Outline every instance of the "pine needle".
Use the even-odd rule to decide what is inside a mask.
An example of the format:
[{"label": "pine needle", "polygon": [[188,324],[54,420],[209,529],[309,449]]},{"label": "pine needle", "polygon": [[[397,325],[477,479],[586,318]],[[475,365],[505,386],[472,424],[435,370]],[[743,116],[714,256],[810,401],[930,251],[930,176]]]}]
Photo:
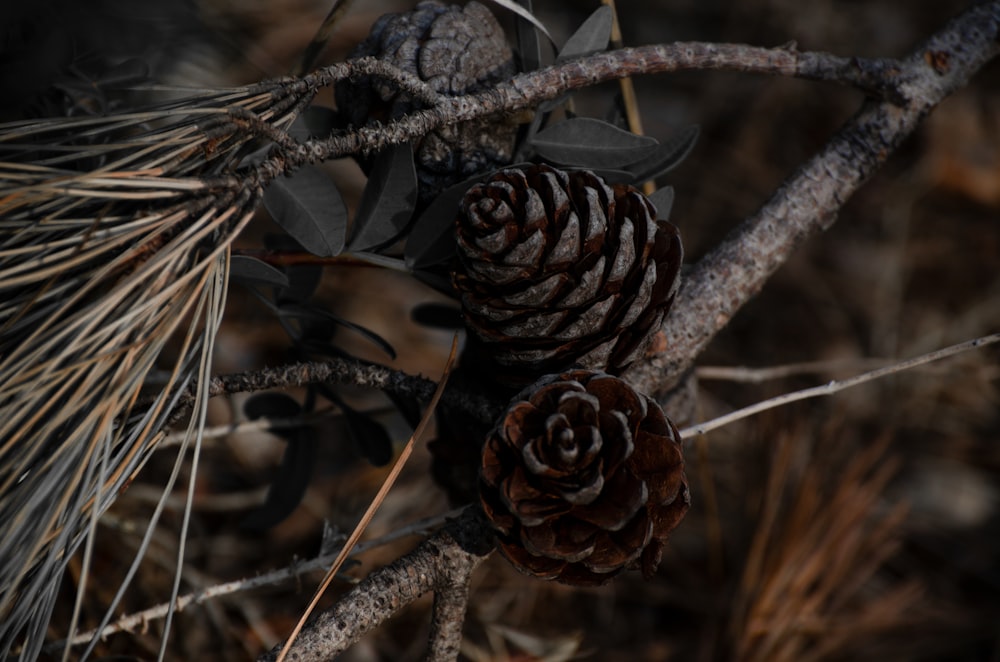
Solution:
[{"label": "pine needle", "polygon": [[[262,124],[276,131],[286,130],[311,90],[281,81],[233,90],[198,94],[133,113],[104,117],[64,118],[0,124],[0,519],[6,527],[0,545],[0,659],[17,650],[27,659],[38,656],[64,569],[74,551],[95,532],[96,519],[132,479],[154,450],[176,395],[189,384],[210,351],[216,316],[204,305],[210,290],[219,302],[224,298],[227,248],[258,206],[262,185],[239,163],[255,146]],[[183,331],[184,351],[167,366],[159,359],[168,342]],[[145,382],[152,369],[164,369],[171,377],[152,392]],[[222,293],[208,284],[222,281]]]},{"label": "pine needle", "polygon": [[278,654],[277,662],[283,662],[298,635],[338,571],[351,552],[386,497],[410,455],[417,439],[422,435],[428,424],[444,391],[453,364],[457,355],[458,337],[457,332],[453,339],[450,353],[445,365],[442,376],[423,416],[398,457],[386,479],[328,571],[308,606]]}]

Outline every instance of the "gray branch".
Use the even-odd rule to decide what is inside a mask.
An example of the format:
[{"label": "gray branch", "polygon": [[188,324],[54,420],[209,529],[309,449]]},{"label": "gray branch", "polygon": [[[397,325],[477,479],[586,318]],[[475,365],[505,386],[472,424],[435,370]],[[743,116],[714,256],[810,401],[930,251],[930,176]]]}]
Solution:
[{"label": "gray branch", "polygon": [[[473,571],[493,550],[492,532],[477,508],[467,508],[461,515],[447,524],[408,554],[394,562],[371,573],[336,604],[320,614],[304,628],[290,649],[287,659],[299,662],[326,661],[341,653],[363,636],[401,609],[428,591],[435,591],[435,617],[427,659],[433,661],[453,660],[457,656],[470,577]],[[275,662],[281,645],[258,658],[259,662]]]},{"label": "gray branch", "polygon": [[[328,383],[372,388],[423,401],[430,401],[437,384],[430,379],[405,373],[391,368],[354,359],[334,358],[330,360],[295,363],[275,367],[217,376],[213,378],[209,387],[209,396],[213,397],[225,394],[258,392],[264,390]],[[446,405],[470,413],[488,425],[500,414],[499,404],[485,396],[466,389],[448,389],[442,399]],[[195,387],[191,387],[180,397],[177,409],[171,420],[177,421],[190,408],[194,401]]]},{"label": "gray branch", "polygon": [[760,291],[768,279],[804,240],[829,227],[849,197],[877,171],[931,110],[951,93],[967,84],[970,77],[998,52],[997,36],[1000,23],[1000,2],[991,2],[970,9],[903,60],[887,68],[904,103],[868,100],[816,156],[799,168],[754,215],[746,220],[695,265],[682,287],[663,329],[668,342],[664,351],[633,367],[626,376],[638,389],[651,394],[661,394],[673,387],[714,337],[746,302]]}]

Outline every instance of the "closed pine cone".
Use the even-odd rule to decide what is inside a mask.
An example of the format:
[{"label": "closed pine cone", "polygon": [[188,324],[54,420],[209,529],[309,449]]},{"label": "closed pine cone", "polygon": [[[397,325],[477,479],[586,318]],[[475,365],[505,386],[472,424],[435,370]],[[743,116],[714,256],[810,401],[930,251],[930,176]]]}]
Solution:
[{"label": "closed pine cone", "polygon": [[[368,37],[352,51],[350,58],[374,56],[424,81],[438,93],[448,96],[458,96],[481,91],[512,76],[515,71],[513,56],[501,27],[489,10],[474,0],[463,6],[428,0],[419,3],[413,11],[385,15],[376,21]],[[420,200],[424,205],[446,188],[479,173],[487,172],[510,162],[516,136],[517,124],[502,118],[489,118],[435,129],[414,144]],[[391,122],[423,107],[410,96],[389,82],[363,77],[357,80],[342,80],[335,87],[336,102],[341,113],[352,126],[362,126],[374,122]]]},{"label": "closed pine cone", "polygon": [[479,493],[484,512],[496,530],[500,550],[521,572],[574,585],[599,585],[632,566],[639,566],[647,577],[656,569],[667,537],[687,512],[690,501],[683,467],[680,434],[654,401],[634,390],[624,380],[596,371],[578,370],[543,378],[516,397],[488,437],[483,451]]},{"label": "closed pine cone", "polygon": [[676,295],[683,252],[679,235],[673,224],[656,220],[656,209],[640,191],[628,185],[609,185],[590,171],[565,172],[541,164],[525,169],[505,169],[466,193],[457,223],[458,266],[453,275],[470,337],[464,363],[484,365],[498,380],[521,387],[544,375],[575,367],[598,369],[617,375],[643,354]]}]

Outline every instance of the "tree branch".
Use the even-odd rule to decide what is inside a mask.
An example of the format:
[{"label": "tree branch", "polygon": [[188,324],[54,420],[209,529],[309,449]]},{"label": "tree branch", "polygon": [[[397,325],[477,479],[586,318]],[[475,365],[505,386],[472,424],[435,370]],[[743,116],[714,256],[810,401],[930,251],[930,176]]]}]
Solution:
[{"label": "tree branch", "polygon": [[670,389],[738,310],[762,289],[767,280],[805,239],[829,227],[848,198],[871,177],[934,106],[968,82],[969,78],[998,52],[997,36],[1000,23],[1000,2],[995,1],[972,8],[940,31],[895,67],[900,92],[907,101],[902,107],[887,101],[866,101],[860,110],[817,155],[797,170],[773,195],[763,208],[730,233],[721,244],[697,263],[683,284],[663,329],[669,343],[661,353],[635,365],[625,376],[641,391],[659,395]]},{"label": "tree branch", "polygon": [[394,82],[432,106],[428,109],[410,114],[389,124],[363,127],[322,140],[311,140],[292,148],[284,146],[257,167],[255,176],[261,185],[306,163],[314,163],[347,155],[376,152],[387,146],[416,139],[442,126],[530,108],[574,90],[629,76],[692,70],[722,70],[787,76],[850,85],[876,97],[899,103],[905,103],[905,81],[895,60],[839,57],[828,53],[798,52],[793,45],[770,49],[738,44],[715,44],[693,41],[622,49],[596,54],[522,74],[481,93],[456,97],[434,95],[404,73],[377,67],[368,57],[331,66],[289,83],[315,89],[361,74],[374,74]]},{"label": "tree branch", "polygon": [[[299,662],[326,661],[341,653],[364,635],[420,596],[429,591],[441,592],[444,602],[440,608],[435,607],[435,615],[450,617],[457,614],[457,594],[467,589],[470,574],[494,549],[491,529],[476,507],[470,507],[409,553],[396,561],[371,573],[336,604],[320,614],[303,628],[289,651],[290,658]],[[428,660],[454,659],[456,651],[455,637],[460,637],[461,625],[460,621],[456,623],[440,623],[432,629],[435,637],[428,652]],[[259,662],[275,662],[280,645],[258,658]],[[450,650],[452,658],[444,657]]]},{"label": "tree branch", "polygon": [[[373,388],[425,401],[431,398],[437,385],[434,381],[383,366],[354,359],[333,358],[325,361],[304,362],[213,377],[208,396],[213,397],[224,394],[253,392],[270,389],[292,387],[318,383],[334,383]],[[442,399],[445,404],[467,412],[488,424],[494,421],[499,412],[498,404],[484,395],[471,392],[467,389],[448,389]],[[193,386],[178,400],[176,418],[190,406],[195,390]]]}]

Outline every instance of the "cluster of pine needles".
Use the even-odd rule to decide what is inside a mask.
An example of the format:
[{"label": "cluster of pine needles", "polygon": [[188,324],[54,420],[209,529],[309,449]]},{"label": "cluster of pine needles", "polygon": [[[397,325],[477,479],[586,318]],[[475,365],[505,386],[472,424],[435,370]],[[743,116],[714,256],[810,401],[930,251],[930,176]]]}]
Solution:
[{"label": "cluster of pine needles", "polygon": [[[33,120],[0,125],[0,518],[5,533],[0,544],[0,659],[17,652],[32,660],[41,647],[62,574],[71,555],[83,545],[85,569],[99,516],[131,481],[155,447],[183,392],[207,381],[208,356],[225,297],[230,244],[257,207],[263,185],[252,166],[240,165],[261,142],[261,133],[285,131],[315,90],[278,81],[234,90],[196,93],[120,115]],[[190,419],[199,418],[199,404]]]}]

